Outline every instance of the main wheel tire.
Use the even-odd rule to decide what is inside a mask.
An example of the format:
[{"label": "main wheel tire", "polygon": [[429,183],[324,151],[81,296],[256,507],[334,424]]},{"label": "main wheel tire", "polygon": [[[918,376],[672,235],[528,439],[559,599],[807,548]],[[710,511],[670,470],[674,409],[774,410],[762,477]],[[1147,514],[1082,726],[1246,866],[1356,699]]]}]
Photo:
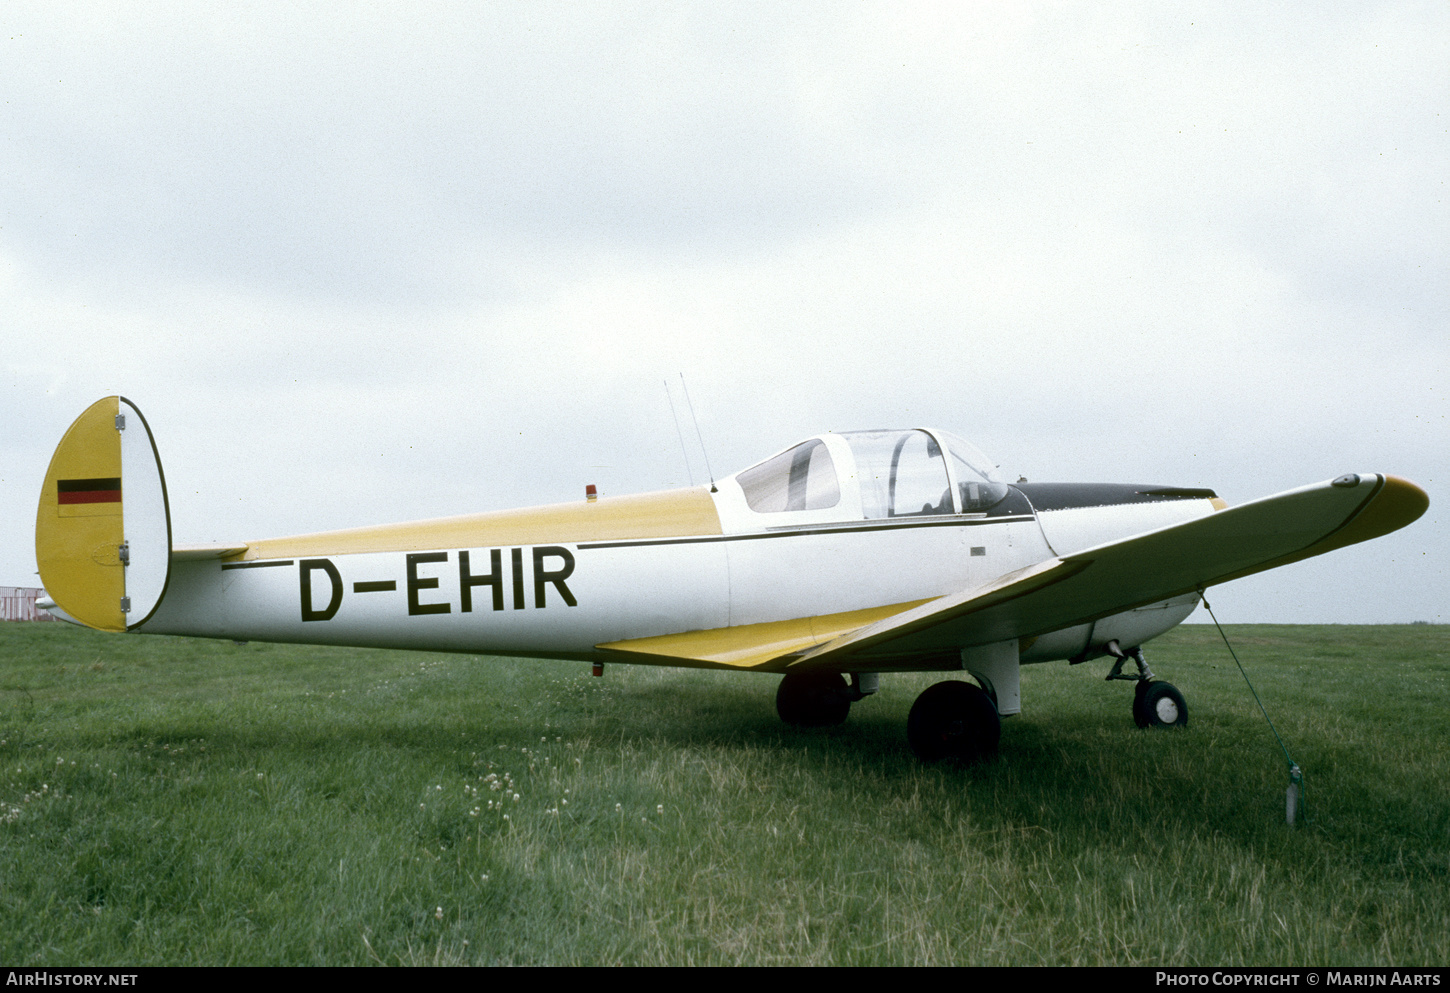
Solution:
[{"label": "main wheel tire", "polygon": [[791,673],[783,677],[778,687],[776,702],[778,714],[785,723],[801,727],[822,727],[839,725],[848,718],[851,702],[849,689],[841,674],[832,672],[818,673]]},{"label": "main wheel tire", "polygon": [[1135,700],[1135,717],[1141,727],[1169,728],[1187,726],[1188,712],[1183,695],[1170,683],[1153,681]]},{"label": "main wheel tire", "polygon": [[949,759],[964,762],[974,762],[993,756],[997,751],[1001,729],[1000,716],[986,692],[976,685],[960,681],[945,681],[929,687],[915,701],[908,717],[908,741],[916,754],[922,761],[933,762]]}]

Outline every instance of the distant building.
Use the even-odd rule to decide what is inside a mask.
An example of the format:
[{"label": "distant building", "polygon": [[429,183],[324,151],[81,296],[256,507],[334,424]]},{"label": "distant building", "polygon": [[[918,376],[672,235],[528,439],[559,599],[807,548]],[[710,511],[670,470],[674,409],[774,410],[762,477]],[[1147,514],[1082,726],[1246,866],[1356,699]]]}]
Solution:
[{"label": "distant building", "polygon": [[56,618],[47,612],[37,609],[36,604],[37,599],[45,594],[43,589],[35,588],[0,586],[0,621],[52,621]]}]

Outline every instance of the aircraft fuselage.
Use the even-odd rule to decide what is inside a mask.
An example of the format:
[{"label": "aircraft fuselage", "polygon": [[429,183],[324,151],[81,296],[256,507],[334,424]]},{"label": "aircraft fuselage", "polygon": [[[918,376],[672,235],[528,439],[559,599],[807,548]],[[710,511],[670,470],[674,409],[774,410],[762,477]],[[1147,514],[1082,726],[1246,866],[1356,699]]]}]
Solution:
[{"label": "aircraft fuselage", "polygon": [[[1061,487],[1044,501],[1052,510],[1035,511],[1026,485],[985,513],[760,525],[731,479],[712,494],[706,488],[622,498],[629,514],[683,517],[702,533],[621,537],[609,535],[610,500],[401,526],[253,542],[235,559],[176,557],[164,601],[139,631],[212,637],[599,660],[619,659],[618,652],[597,646],[677,634],[871,610],[883,604],[911,604],[981,585],[1047,558],[1214,512],[1213,500],[1200,492],[1147,499],[1138,495],[1148,487],[1084,487],[1077,498]],[[1022,646],[1023,663],[1100,653],[1109,639],[1137,645],[1183,621],[1198,602],[1194,595],[1148,606],[1038,637]],[[546,512],[556,531],[575,540],[431,544],[426,536],[527,536]],[[920,668],[952,668],[949,655],[923,653]],[[406,547],[348,552],[347,548],[382,544]],[[869,657],[853,668],[870,669]]]}]

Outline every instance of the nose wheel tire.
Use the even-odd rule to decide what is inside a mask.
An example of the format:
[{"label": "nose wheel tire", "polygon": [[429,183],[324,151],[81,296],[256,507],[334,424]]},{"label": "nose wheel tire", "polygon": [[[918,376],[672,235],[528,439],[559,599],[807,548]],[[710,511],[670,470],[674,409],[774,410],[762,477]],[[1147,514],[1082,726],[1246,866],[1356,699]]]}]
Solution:
[{"label": "nose wheel tire", "polygon": [[841,674],[832,672],[818,673],[790,673],[783,677],[777,691],[776,705],[779,716],[785,723],[800,727],[822,727],[839,725],[848,718],[851,703],[850,690]]},{"label": "nose wheel tire", "polygon": [[945,681],[929,687],[915,701],[908,717],[908,741],[916,754],[922,761],[935,762],[948,759],[968,763],[991,757],[997,751],[1001,729],[1000,715],[986,692],[974,684],[960,681]]},{"label": "nose wheel tire", "polygon": [[1142,728],[1166,728],[1187,726],[1188,712],[1183,695],[1170,683],[1158,681],[1143,681],[1136,684],[1133,711],[1135,723]]}]

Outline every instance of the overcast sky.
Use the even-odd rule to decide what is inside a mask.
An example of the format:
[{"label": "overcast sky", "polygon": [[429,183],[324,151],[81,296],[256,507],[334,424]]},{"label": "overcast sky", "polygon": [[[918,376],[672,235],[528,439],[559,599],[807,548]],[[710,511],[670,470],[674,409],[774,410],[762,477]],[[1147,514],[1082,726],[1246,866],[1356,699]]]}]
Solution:
[{"label": "overcast sky", "polygon": [[731,473],[810,433],[931,424],[971,438],[1013,477],[1212,486],[1232,504],[1355,470],[1402,474],[1430,491],[1428,515],[1399,534],[1212,590],[1220,621],[1399,622],[1447,619],[1450,344],[1450,8],[1445,3],[1329,5],[733,4],[6,4],[0,8],[0,584],[34,585],[33,516],[49,455],[71,421],[93,400],[119,392],[146,413],[165,465],[177,543],[224,541],[578,499],[589,482],[609,496],[702,481],[701,450],[685,420],[688,468],[665,389],[684,372],[714,473]]}]

